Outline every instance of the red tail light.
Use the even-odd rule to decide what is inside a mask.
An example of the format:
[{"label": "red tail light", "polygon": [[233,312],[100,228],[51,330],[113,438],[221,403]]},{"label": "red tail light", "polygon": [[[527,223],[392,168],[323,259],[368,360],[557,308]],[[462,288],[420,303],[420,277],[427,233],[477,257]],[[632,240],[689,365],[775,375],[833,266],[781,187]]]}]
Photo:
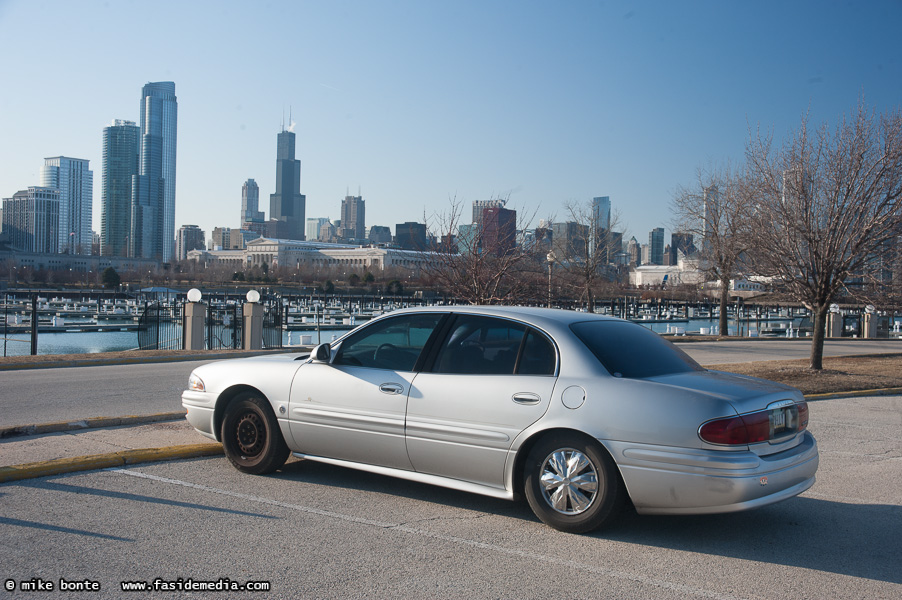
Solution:
[{"label": "red tail light", "polygon": [[712,444],[725,445],[744,445],[769,441],[797,433],[805,429],[808,423],[808,410],[807,403],[788,403],[769,409],[752,413],[710,421],[700,426],[699,435],[702,440]]}]

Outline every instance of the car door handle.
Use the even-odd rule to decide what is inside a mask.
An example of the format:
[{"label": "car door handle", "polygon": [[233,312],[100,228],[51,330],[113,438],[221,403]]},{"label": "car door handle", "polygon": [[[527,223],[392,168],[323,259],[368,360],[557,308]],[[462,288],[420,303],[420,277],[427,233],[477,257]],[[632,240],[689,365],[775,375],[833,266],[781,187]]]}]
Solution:
[{"label": "car door handle", "polygon": [[380,391],[387,394],[400,394],[404,391],[404,387],[402,385],[395,383],[384,383],[379,386]]},{"label": "car door handle", "polygon": [[517,393],[511,399],[516,403],[526,405],[533,405],[537,404],[541,401],[541,397],[537,394],[531,393]]}]

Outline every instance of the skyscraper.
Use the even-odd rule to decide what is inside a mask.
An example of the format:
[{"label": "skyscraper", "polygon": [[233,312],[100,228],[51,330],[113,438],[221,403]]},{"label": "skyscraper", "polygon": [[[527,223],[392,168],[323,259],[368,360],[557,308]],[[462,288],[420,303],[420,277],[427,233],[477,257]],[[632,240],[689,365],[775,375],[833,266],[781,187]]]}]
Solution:
[{"label": "skyscraper", "polygon": [[593,219],[595,226],[599,229],[606,230],[610,229],[610,222],[611,206],[610,197],[605,196],[603,197],[597,197],[593,198],[592,206],[593,214]]},{"label": "skyscraper", "polygon": [[300,193],[300,187],[301,165],[300,160],[295,159],[295,133],[284,129],[277,137],[276,192],[270,196],[270,219],[287,223],[286,233],[288,239],[305,240],[305,196]]},{"label": "skyscraper", "polygon": [[365,203],[362,196],[347,196],[342,200],[341,209],[341,237],[347,240],[361,240],[365,239]]},{"label": "skyscraper", "polygon": [[93,173],[89,168],[89,160],[59,156],[46,159],[41,171],[42,187],[59,190],[58,252],[72,254],[90,254],[92,242],[92,219]]},{"label": "skyscraper", "polygon": [[3,231],[12,247],[20,251],[38,253],[57,253],[59,249],[59,216],[60,194],[59,189],[33,186],[25,190],[17,192],[14,196],[3,200]]},{"label": "skyscraper", "polygon": [[140,129],[134,122],[116,119],[111,125],[103,129],[102,156],[102,191],[101,240],[101,254],[105,256],[128,256],[128,243],[131,227],[132,178],[138,174]]},{"label": "skyscraper", "polygon": [[516,221],[517,211],[499,207],[484,208],[481,246],[484,252],[488,252],[496,256],[502,256],[514,249],[516,245]]},{"label": "skyscraper", "polygon": [[205,232],[195,225],[184,225],[177,231],[176,242],[176,258],[181,261],[187,259],[187,253],[193,250],[205,250]]},{"label": "skyscraper", "polygon": [[171,261],[174,256],[176,168],[177,101],[174,82],[147,83],[142,89],[140,112],[140,144],[139,174],[133,178],[131,228],[129,239],[129,255],[142,258],[155,258],[165,262]]},{"label": "skyscraper", "polygon": [[649,234],[649,264],[660,265],[664,264],[663,258],[664,246],[664,228],[659,227],[652,230]]},{"label": "skyscraper", "polygon": [[263,211],[259,211],[259,187],[253,178],[246,180],[242,187],[242,198],[241,223],[255,222],[259,223],[264,221],[264,215]]}]

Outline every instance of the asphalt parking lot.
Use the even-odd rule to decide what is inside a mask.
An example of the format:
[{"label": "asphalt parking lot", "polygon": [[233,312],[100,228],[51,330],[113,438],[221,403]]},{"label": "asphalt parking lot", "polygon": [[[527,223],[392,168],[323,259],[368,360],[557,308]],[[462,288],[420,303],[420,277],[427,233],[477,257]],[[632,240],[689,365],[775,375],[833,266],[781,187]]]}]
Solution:
[{"label": "asphalt parking lot", "polygon": [[902,598],[902,396],[822,400],[811,403],[811,428],[820,445],[821,463],[816,486],[798,498],[747,513],[688,517],[644,517],[627,512],[613,528],[585,536],[562,534],[539,523],[527,506],[293,459],[280,473],[265,477],[242,476],[223,458],[186,460],[34,479],[0,485],[0,576],[19,595],[22,582],[84,582],[96,582],[101,590],[66,595],[71,597],[122,597],[122,582],[154,582],[161,590],[152,597],[185,597],[177,588],[189,581],[269,582],[270,592],[240,592],[233,596],[345,598],[351,597],[554,598]]}]

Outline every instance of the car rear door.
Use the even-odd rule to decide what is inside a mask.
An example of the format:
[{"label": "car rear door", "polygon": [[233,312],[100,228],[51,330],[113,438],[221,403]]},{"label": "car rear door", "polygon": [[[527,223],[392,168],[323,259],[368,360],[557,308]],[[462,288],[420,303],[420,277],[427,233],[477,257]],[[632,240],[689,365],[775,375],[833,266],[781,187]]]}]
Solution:
[{"label": "car rear door", "polygon": [[408,402],[406,432],[408,454],[415,469],[420,472],[439,475],[504,488],[504,468],[509,448],[518,434],[541,417],[547,410],[555,383],[557,357],[554,345],[544,334],[515,321],[474,315],[457,315],[427,368],[414,379]]}]

